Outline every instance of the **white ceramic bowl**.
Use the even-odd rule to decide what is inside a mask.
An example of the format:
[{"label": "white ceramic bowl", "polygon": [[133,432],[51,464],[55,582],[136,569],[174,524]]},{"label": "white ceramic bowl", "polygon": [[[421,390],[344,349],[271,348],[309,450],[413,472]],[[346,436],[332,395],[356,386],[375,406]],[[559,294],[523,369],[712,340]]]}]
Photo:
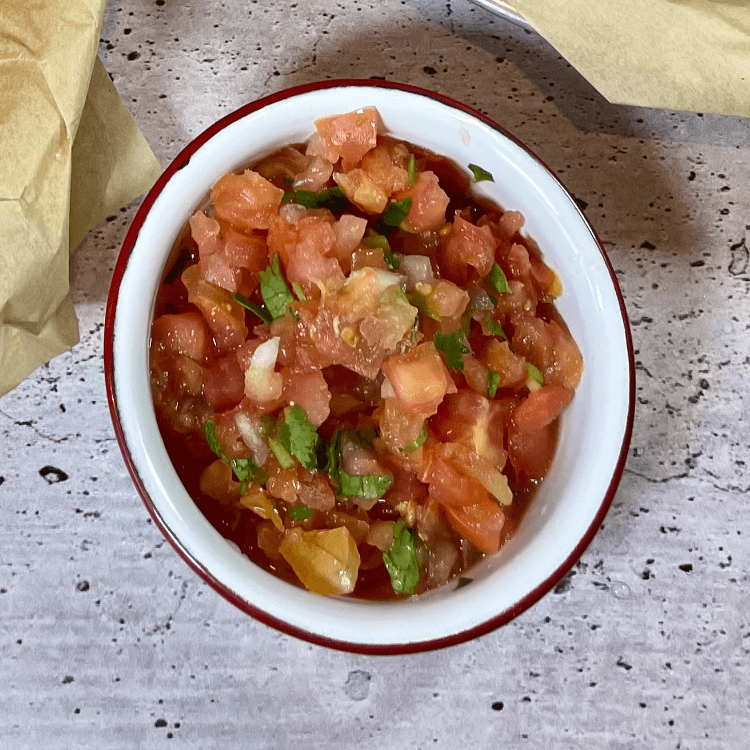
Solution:
[{"label": "white ceramic bowl", "polygon": [[[634,382],[633,354],[624,305],[611,267],[596,236],[574,202],[555,176],[521,143],[483,115],[445,97],[408,86],[373,81],[334,81],[288,90],[251,103],[216,123],[191,143],[168,168],[145,199],[132,224],[117,263],[108,302],[106,322],[105,361],[109,401],[117,437],[134,482],[155,522],[186,562],[228,600],[265,623],[311,642],[363,653],[403,653],[437,648],[473,638],[511,620],[552,588],[577,559],[595,534],[612,500],[625,461],[632,425]],[[559,272],[565,290],[557,305],[580,348],[585,362],[584,376],[572,404],[563,415],[559,447],[547,477],[514,537],[503,549],[472,572],[473,584],[457,589],[455,583],[424,596],[401,602],[378,602],[322,597],[283,582],[246,559],[209,524],[186,492],[169,459],[157,426],[150,390],[148,359],[149,333],[157,288],[175,237],[216,180],[226,172],[256,160],[287,143],[304,141],[313,131],[314,118],[375,105],[389,133],[450,158],[459,165],[478,164],[492,172],[496,181],[479,183],[476,190],[506,209],[520,210],[526,218],[525,233],[539,244],[546,262]]]}]

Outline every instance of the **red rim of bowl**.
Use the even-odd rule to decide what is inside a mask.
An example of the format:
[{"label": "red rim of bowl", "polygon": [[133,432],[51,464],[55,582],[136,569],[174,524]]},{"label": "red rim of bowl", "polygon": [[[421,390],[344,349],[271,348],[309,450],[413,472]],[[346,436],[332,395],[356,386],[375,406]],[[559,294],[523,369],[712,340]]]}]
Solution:
[{"label": "red rim of bowl", "polygon": [[598,236],[580,210],[576,207],[596,242],[608,270],[619,305],[626,340],[629,366],[629,399],[627,419],[618,461],[598,512],[584,535],[562,564],[543,582],[510,608],[481,624],[452,635],[426,641],[396,644],[367,644],[331,639],[291,625],[271,615],[246,601],[213,576],[202,564],[187,552],[162,519],[143,483],[124,436],[115,395],[114,378],[114,325],[117,302],[124,272],[141,228],[154,202],[174,174],[188,163],[192,155],[211,138],[232,123],[269,105],[291,97],[317,90],[344,87],[364,87],[394,89],[429,98],[468,114],[501,133],[533,157],[561,186],[567,195],[572,196],[550,168],[517,138],[483,114],[446,96],[411,85],[387,81],[339,79],[293,87],[262,98],[243,106],[213,124],[186,146],[169,165],[142,202],[127,233],[116,263],[108,297],[105,319],[104,355],[106,390],[116,438],[132,480],[153,521],[181,558],[218,593],[241,610],[263,623],[284,633],[314,644],[348,652],[370,655],[394,655],[424,652],[459,644],[486,634],[508,623],[538,601],[557,584],[588,547],[603,521],[615,495],[627,457],[634,419],[635,371],[632,341],[624,299],[611,264]]}]

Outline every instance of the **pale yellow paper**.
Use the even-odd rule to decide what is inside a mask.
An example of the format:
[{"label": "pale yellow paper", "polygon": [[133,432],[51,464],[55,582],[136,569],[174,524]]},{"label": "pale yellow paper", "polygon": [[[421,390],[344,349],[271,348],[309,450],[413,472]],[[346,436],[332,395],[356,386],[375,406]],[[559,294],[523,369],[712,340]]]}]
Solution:
[{"label": "pale yellow paper", "polygon": [[513,0],[513,6],[591,83],[611,102],[670,109],[750,116],[750,4],[744,0],[563,0]]},{"label": "pale yellow paper", "polygon": [[158,175],[159,165],[124,107],[100,63],[94,67],[105,0],[1,0],[0,5],[0,395],[8,391],[36,367],[77,342],[78,330],[72,304],[68,296],[68,254],[96,222],[149,187]]}]

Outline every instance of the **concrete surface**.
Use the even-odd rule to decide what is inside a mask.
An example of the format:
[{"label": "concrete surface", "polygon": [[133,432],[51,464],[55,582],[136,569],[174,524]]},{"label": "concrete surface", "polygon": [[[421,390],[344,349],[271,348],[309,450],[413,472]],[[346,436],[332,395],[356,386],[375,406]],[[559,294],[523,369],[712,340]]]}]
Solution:
[{"label": "concrete surface", "polygon": [[462,0],[439,4],[418,0],[358,1],[123,0],[109,3],[102,32],[101,58],[163,164],[213,120],[245,102],[291,85],[323,78],[379,76],[432,88],[485,111],[532,147],[580,200],[611,256],[627,302],[638,360],[637,420],[625,476],[602,529],[571,574],[550,595],[505,628],[457,648],[415,656],[371,658],[324,650],[279,634],[241,614],[195,577],[154,529],[129,479],[115,443],[106,403],[102,365],[103,312],[114,260],[136,205],[124,208],[94,230],[72,258],[71,282],[83,340],[0,400],[0,749],[145,748],[450,748],[465,747],[723,750],[749,747],[750,635],[747,388],[750,272],[746,236],[750,229],[750,120],[619,107],[608,104],[544,41]]}]

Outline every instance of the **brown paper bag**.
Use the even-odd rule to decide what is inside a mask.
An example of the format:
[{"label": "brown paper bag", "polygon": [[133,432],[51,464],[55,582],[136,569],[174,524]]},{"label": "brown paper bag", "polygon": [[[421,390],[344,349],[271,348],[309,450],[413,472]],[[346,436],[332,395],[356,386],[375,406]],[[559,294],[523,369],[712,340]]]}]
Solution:
[{"label": "brown paper bag", "polygon": [[78,342],[78,330],[72,304],[68,296],[68,254],[96,222],[148,188],[158,176],[160,167],[115,91],[103,67],[95,60],[105,0],[4,0],[0,5],[0,395],[4,394],[39,365]]}]

